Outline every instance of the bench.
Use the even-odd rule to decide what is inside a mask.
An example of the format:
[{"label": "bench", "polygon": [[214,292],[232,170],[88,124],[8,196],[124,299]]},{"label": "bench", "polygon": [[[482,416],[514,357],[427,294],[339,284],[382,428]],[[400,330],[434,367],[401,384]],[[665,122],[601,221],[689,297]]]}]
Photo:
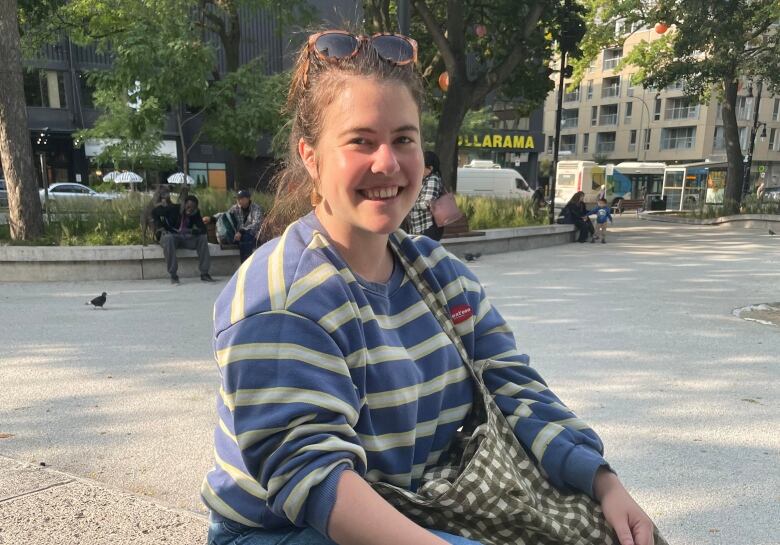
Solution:
[{"label": "bench", "polygon": [[641,199],[619,199],[612,205],[612,211],[620,215],[625,211],[634,210],[638,216],[639,211],[644,209],[644,201]]}]

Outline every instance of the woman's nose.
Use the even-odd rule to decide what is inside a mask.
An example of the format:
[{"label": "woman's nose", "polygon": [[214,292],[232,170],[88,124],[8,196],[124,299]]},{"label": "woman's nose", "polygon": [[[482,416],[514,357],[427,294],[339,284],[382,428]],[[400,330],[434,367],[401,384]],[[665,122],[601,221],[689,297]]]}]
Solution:
[{"label": "woman's nose", "polygon": [[393,149],[390,145],[382,144],[377,149],[373,156],[372,173],[378,174],[391,175],[399,171],[399,165]]}]

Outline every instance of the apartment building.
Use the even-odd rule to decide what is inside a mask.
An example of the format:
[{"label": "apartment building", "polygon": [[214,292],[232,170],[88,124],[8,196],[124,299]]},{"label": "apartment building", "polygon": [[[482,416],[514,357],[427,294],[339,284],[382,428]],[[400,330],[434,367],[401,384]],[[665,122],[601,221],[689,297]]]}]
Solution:
[{"label": "apartment building", "polygon": [[[639,84],[632,84],[631,77],[637,70],[629,65],[619,72],[615,70],[621,59],[638,43],[644,40],[651,41],[659,37],[653,29],[642,29],[628,38],[623,48],[605,49],[591,65],[578,87],[572,89],[567,86],[563,101],[560,145],[561,159],[596,160],[602,162],[618,163],[623,161],[660,162],[671,164],[726,160],[722,113],[717,97],[706,104],[696,104],[684,96],[681,84],[675,84],[661,90],[645,89]],[[758,120],[762,123],[756,136],[751,179],[753,183],[762,176],[768,187],[780,186],[780,96],[772,96],[764,88],[760,99]],[[758,97],[758,88],[744,84],[740,90],[737,111],[742,149],[747,154],[755,104]],[[557,88],[546,99],[544,111],[545,150],[540,158],[552,159],[555,125]]]}]

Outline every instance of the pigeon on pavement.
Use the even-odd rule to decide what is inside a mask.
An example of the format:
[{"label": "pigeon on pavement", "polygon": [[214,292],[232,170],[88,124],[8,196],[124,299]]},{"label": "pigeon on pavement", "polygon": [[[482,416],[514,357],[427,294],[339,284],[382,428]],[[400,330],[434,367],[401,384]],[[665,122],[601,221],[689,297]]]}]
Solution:
[{"label": "pigeon on pavement", "polygon": [[465,253],[464,256],[465,260],[468,262],[476,261],[480,258],[482,254],[480,253],[473,253],[475,254],[469,253]]},{"label": "pigeon on pavement", "polygon": [[771,235],[775,235],[776,234],[772,229],[768,229],[768,233]]},{"label": "pigeon on pavement", "polygon": [[107,299],[107,294],[103,291],[101,295],[94,298],[92,300],[85,304],[89,305],[89,304],[93,305],[93,308],[97,308],[99,307],[102,309]]}]

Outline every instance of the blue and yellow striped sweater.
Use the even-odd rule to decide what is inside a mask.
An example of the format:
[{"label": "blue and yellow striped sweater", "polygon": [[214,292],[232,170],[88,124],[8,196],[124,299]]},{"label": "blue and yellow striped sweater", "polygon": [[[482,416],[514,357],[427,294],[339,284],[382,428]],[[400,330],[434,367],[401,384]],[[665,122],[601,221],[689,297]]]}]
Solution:
[{"label": "blue and yellow striped sweater", "polygon": [[[328,241],[314,214],[310,214],[290,226],[282,237],[263,245],[236,273],[217,300],[214,311],[214,348],[222,379],[217,404],[219,423],[215,432],[215,466],[202,485],[202,497],[214,514],[246,525],[272,528],[309,525],[325,534],[340,474],[349,467],[371,481],[387,482],[415,490],[426,468],[436,463],[471,408],[473,396],[470,377],[457,352],[398,263],[388,284],[373,284],[356,277]],[[426,280],[434,290],[444,290],[450,309],[472,309],[472,315],[455,326],[473,359],[490,359],[507,362],[485,371],[484,379],[526,450],[538,460],[552,484],[592,493],[592,481],[598,467],[604,464],[600,438],[562,404],[518,350],[511,332],[470,270],[433,240],[424,237],[412,238],[400,232],[390,236],[411,262],[419,260],[426,265]]]}]

